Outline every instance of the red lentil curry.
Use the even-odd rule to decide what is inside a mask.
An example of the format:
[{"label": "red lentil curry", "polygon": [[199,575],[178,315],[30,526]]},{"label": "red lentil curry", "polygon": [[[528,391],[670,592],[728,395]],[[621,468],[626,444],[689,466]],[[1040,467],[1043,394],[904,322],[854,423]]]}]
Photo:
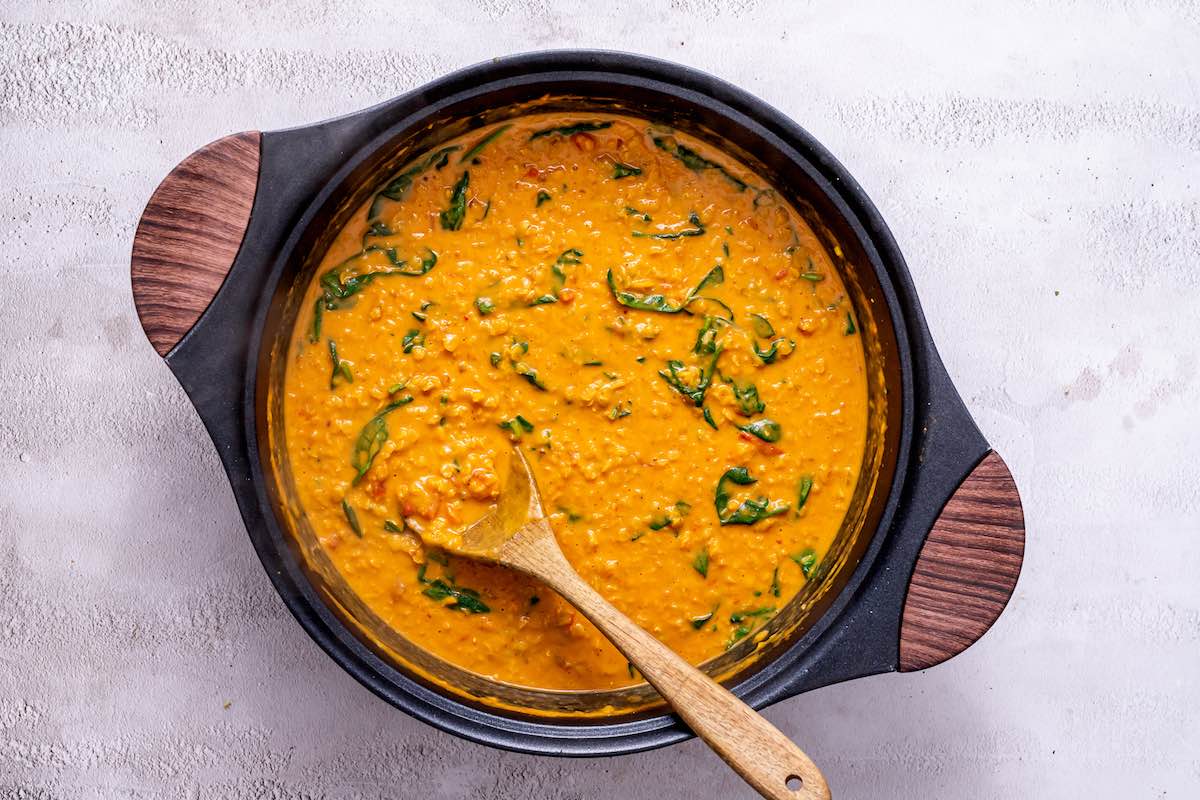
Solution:
[{"label": "red lentil curry", "polygon": [[623,656],[575,610],[533,579],[427,548],[409,527],[414,523],[434,539],[466,526],[496,501],[514,441],[529,457],[558,540],[578,572],[621,610],[694,664],[713,657],[761,629],[814,575],[843,523],[858,479],[867,431],[867,380],[861,339],[845,286],[810,227],[762,178],[704,142],[639,119],[610,115],[535,114],[471,132],[413,160],[388,179],[337,235],[308,290],[291,343],[284,387],[284,433],[298,498],[322,548],[359,598],[401,635],[449,662],[499,681],[545,689],[610,689],[638,682]]}]

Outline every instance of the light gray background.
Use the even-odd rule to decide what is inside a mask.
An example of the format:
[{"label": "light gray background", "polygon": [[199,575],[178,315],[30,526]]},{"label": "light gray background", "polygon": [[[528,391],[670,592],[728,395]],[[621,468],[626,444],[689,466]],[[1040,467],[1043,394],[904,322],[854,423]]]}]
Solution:
[{"label": "light gray background", "polygon": [[190,150],[229,132],[304,124],[382,101],[463,65],[526,49],[587,46],[632,49],[700,67],[754,92],[801,122],[846,164],[879,205],[907,257],[946,364],[980,425],[1011,466],[1023,494],[1030,538],[1024,571],[1011,606],[988,636],[959,659],[919,675],[877,677],[812,693],[766,712],[821,763],[840,798],[1195,797],[1200,786],[1200,524],[1197,345],[1200,293],[1200,10],[1187,0],[878,4],[685,0],[614,5],[537,0],[218,2],[0,2],[0,359],[6,388],[0,439],[0,797],[627,798],[747,798],[749,791],[697,742],[619,760],[567,761],[503,753],[459,741],[408,718],[363,690],[315,647],[277,599],[249,544],[213,448],[185,396],[142,335],[131,302],[127,264],[134,225],[157,181]]}]

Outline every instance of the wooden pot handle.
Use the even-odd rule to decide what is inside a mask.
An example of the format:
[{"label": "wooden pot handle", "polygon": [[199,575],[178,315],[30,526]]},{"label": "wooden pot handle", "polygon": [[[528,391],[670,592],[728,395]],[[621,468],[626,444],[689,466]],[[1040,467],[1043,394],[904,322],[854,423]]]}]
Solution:
[{"label": "wooden pot handle", "polygon": [[159,354],[165,356],[188,332],[216,295],[231,267],[244,238],[258,184],[261,133],[243,132],[216,140],[188,156],[167,175],[154,192],[141,217],[134,237],[131,261],[132,290],[138,317],[149,340]]},{"label": "wooden pot handle", "polygon": [[901,624],[899,669],[904,673],[928,668],[959,654],[980,638],[999,617],[1013,593],[1023,562],[1025,535],[1023,511],[1016,485],[1004,461],[994,452],[989,452],[957,489],[936,520],[922,548],[909,585]]}]

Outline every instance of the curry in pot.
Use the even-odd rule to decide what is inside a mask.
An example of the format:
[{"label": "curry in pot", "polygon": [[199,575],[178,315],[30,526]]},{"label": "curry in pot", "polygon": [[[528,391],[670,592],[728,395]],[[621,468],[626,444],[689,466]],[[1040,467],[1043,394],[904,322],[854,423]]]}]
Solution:
[{"label": "curry in pot", "polygon": [[423,544],[410,527],[418,524],[428,540],[447,541],[496,502],[513,444],[527,453],[561,547],[582,577],[644,628],[697,665],[751,638],[809,581],[816,580],[854,495],[867,437],[867,378],[858,320],[842,280],[817,237],[793,208],[759,176],[707,143],[640,119],[613,115],[535,114],[479,129],[420,155],[384,181],[337,235],[308,288],[291,343],[284,382],[284,435],[297,497],[323,550],[361,600],[400,634],[451,663],[499,681],[544,689],[611,689],[638,682],[623,656],[576,611],[536,581],[503,568],[458,559]]}]

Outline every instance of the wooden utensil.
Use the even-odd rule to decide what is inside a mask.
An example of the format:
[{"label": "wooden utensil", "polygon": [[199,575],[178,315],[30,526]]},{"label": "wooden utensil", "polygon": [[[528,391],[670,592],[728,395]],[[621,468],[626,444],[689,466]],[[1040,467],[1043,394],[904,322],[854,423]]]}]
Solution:
[{"label": "wooden utensil", "polygon": [[460,555],[517,569],[542,581],[582,612],[629,660],[698,736],[764,797],[774,800],[828,800],[831,796],[826,781],[812,760],[774,726],[727,690],[631,621],[580,578],[561,551],[543,509],[540,495],[524,455],[517,448],[497,506],[461,533],[461,541],[430,541],[419,525],[408,523],[427,543]]}]

